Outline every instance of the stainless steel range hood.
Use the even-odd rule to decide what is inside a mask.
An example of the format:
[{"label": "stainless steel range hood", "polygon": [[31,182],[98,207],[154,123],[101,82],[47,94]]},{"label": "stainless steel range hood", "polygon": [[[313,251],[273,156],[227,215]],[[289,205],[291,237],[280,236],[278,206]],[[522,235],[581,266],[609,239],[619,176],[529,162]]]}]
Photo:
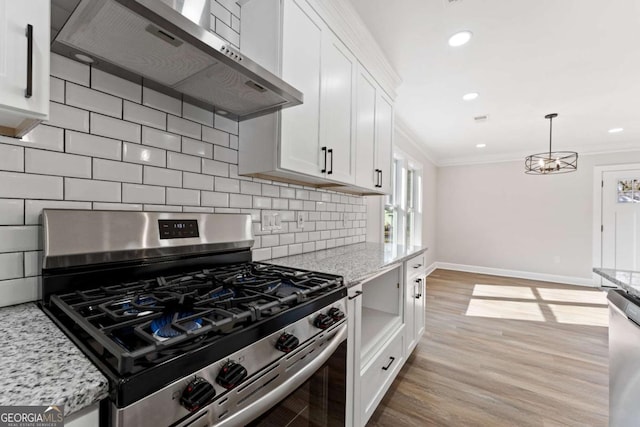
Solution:
[{"label": "stainless steel range hood", "polygon": [[239,52],[228,43],[210,31],[210,0],[81,0],[77,2],[66,0],[53,0],[53,51],[77,60],[78,53],[88,56],[94,61],[94,66],[176,96],[186,95],[186,100],[192,99],[214,107],[223,114],[242,120],[302,103],[302,93]]}]

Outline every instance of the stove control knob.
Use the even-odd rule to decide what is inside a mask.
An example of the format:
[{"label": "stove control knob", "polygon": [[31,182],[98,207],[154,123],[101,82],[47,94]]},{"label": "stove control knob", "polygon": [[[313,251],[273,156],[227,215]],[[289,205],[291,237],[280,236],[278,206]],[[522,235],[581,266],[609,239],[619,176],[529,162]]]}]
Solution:
[{"label": "stove control knob", "polygon": [[232,361],[227,361],[224,365],[220,371],[216,379],[217,383],[226,389],[231,389],[235,387],[247,377],[247,370],[241,365],[237,363]]},{"label": "stove control knob", "polygon": [[326,329],[335,323],[334,319],[330,316],[325,314],[318,314],[314,320],[313,322],[314,326],[320,329]]},{"label": "stove control knob", "polygon": [[335,322],[337,322],[345,318],[345,315],[343,311],[336,307],[332,307],[327,313],[327,315],[331,317]]},{"label": "stove control knob", "polygon": [[201,408],[211,401],[215,396],[216,392],[212,384],[200,377],[197,377],[188,384],[181,395],[180,402],[185,408],[191,412],[195,411]]},{"label": "stove control knob", "polygon": [[281,351],[285,353],[289,353],[299,345],[299,341],[298,338],[291,334],[283,333],[277,341],[275,346],[277,350]]}]

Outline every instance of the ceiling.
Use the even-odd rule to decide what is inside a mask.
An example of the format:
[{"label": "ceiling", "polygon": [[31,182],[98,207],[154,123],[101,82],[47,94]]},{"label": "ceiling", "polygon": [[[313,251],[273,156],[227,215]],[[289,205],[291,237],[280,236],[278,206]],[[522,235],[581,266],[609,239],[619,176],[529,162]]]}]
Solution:
[{"label": "ceiling", "polygon": [[[516,159],[548,149],[549,123],[544,117],[547,113],[559,113],[554,121],[553,150],[575,150],[583,154],[608,151],[623,151],[640,148],[640,0],[395,0],[350,0],[402,80],[396,104],[396,115],[426,148],[439,165],[458,164]],[[447,43],[449,36],[461,30],[474,32],[471,41],[464,46],[450,47]],[[480,93],[475,101],[463,101],[461,96],[470,92]],[[473,121],[479,115],[490,115],[486,122]],[[624,132],[611,134],[607,130],[618,127],[624,128]],[[486,144],[486,148],[476,148],[476,144]]]}]

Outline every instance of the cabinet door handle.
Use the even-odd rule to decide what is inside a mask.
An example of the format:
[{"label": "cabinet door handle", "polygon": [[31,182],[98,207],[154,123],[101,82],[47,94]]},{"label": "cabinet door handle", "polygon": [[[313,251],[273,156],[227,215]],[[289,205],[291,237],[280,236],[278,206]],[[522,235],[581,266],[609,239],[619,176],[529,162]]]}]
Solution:
[{"label": "cabinet door handle", "polygon": [[379,169],[379,188],[382,188],[383,186],[382,182],[383,180],[383,173],[382,169]]},{"label": "cabinet door handle", "polygon": [[392,364],[395,360],[395,358],[394,357],[390,357],[390,360],[387,366],[383,367],[382,366],[382,370],[386,370],[385,371],[389,369]]},{"label": "cabinet door handle", "polygon": [[333,149],[327,149],[328,153],[331,155],[330,160],[330,168],[327,174],[332,174],[333,172]]},{"label": "cabinet door handle", "polygon": [[322,170],[321,169],[321,173],[325,173],[326,172],[327,162],[327,146],[321,148],[321,149],[324,153],[324,166]]},{"label": "cabinet door handle", "polygon": [[27,24],[26,32],[27,42],[27,83],[25,93],[25,98],[31,98],[33,90],[33,27],[31,24]]},{"label": "cabinet door handle", "polygon": [[418,269],[418,268],[422,267],[422,263],[421,265],[420,263],[413,266],[414,269]]},{"label": "cabinet door handle", "polygon": [[353,296],[349,296],[348,299],[351,300],[356,298],[361,295],[362,295],[363,292],[361,291],[355,291],[355,294]]},{"label": "cabinet door handle", "polygon": [[379,169],[376,169],[374,170],[375,174],[375,183],[374,187],[377,188],[379,187]]}]

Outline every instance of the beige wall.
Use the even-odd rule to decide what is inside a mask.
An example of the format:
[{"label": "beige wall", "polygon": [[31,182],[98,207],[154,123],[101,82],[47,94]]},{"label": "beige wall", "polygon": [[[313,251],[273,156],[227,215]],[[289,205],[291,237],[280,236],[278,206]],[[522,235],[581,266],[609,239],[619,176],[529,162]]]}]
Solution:
[{"label": "beige wall", "polygon": [[595,166],[640,162],[640,151],[602,155],[585,155],[580,157],[578,171],[570,174],[551,176],[533,176],[524,174],[522,161],[438,168],[437,176],[437,261],[450,263],[578,278],[588,281],[592,278],[593,174]]}]

